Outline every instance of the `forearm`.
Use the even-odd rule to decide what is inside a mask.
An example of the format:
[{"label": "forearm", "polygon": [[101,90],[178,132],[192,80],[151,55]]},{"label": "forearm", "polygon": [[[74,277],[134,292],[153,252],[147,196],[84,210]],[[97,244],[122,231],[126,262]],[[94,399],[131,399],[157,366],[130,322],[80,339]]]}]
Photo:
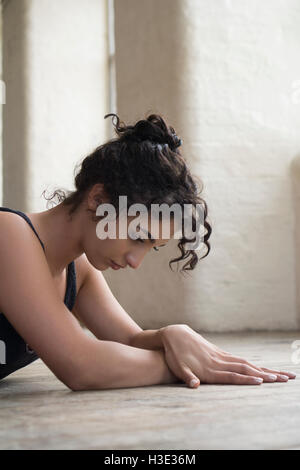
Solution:
[{"label": "forearm", "polygon": [[79,380],[75,387],[76,390],[108,389],[134,387],[179,382],[178,378],[171,372],[165,360],[163,351],[158,351],[142,349],[111,341],[101,341],[90,338],[88,349],[81,360],[82,367]]},{"label": "forearm", "polygon": [[132,346],[138,348],[153,350],[164,350],[162,339],[162,332],[164,328],[160,328],[162,329],[152,330],[143,330],[137,334],[131,339],[130,344]]}]

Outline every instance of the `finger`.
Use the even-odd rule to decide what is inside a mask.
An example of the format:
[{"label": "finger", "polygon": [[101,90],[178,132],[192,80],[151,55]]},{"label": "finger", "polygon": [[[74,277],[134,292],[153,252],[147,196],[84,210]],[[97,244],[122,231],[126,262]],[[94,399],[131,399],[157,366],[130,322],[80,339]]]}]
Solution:
[{"label": "finger", "polygon": [[231,355],[229,356],[226,355],[222,357],[223,361],[227,362],[231,362],[244,364],[249,366],[250,367],[254,368],[254,369],[259,371],[263,371],[263,368],[260,367],[251,363],[247,360],[243,358],[236,356]]},{"label": "finger", "polygon": [[247,360],[241,357],[232,355],[228,355],[228,353],[227,352],[224,356],[223,354],[223,360],[229,362],[236,362],[246,364],[250,366],[259,370],[263,370],[260,367],[255,365],[251,363]]},{"label": "finger", "polygon": [[[273,382],[277,381],[278,376],[275,374],[271,374],[267,372],[258,370],[257,369],[247,365],[247,364],[236,363],[232,362],[219,362],[219,365],[223,371],[234,372],[245,375],[249,376],[253,376],[262,378],[265,382]],[[288,380],[288,378],[285,379]]]},{"label": "finger", "polygon": [[296,374],[292,372],[287,372],[270,369],[257,366],[242,358],[235,356],[229,355],[231,356],[223,355],[223,360],[230,362],[239,362],[247,365],[259,371],[264,371],[273,374],[277,375],[278,381],[286,381],[289,379],[294,379],[296,376]]},{"label": "finger", "polygon": [[186,366],[181,366],[182,374],[181,372],[181,377],[184,382],[191,388],[198,388],[199,384],[200,386],[200,381],[198,377]]},{"label": "finger", "polygon": [[290,379],[295,379],[296,375],[296,374],[292,372],[278,371],[266,368],[262,368],[262,370],[276,374],[287,376]]},{"label": "finger", "polygon": [[260,377],[249,376],[241,374],[235,372],[221,371],[214,371],[209,382],[213,384],[223,384],[246,385],[260,385],[264,380]]}]

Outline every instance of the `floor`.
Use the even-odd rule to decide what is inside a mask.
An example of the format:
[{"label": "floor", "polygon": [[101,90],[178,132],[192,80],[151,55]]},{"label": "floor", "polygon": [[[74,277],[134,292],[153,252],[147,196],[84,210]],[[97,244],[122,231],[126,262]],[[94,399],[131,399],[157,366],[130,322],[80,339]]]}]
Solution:
[{"label": "floor", "polygon": [[204,334],[206,338],[229,352],[238,354],[258,365],[298,373],[297,378],[286,383],[264,383],[258,386],[202,385],[197,389],[191,389],[182,384],[178,384],[87,392],[72,392],[60,382],[56,378],[40,359],[25,368],[18,371],[0,382],[0,449],[197,449],[300,449],[300,353],[299,364],[293,363],[291,343],[295,340],[300,340],[300,332],[224,334]]}]

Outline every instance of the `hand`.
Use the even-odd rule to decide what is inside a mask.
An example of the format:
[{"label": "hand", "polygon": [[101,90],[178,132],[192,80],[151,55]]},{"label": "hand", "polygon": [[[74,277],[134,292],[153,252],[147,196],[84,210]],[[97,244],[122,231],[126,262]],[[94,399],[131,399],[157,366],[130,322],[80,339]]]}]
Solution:
[{"label": "hand", "polygon": [[[263,382],[285,382],[289,379],[294,379],[296,375],[290,372],[284,372],[258,367],[241,358],[222,350],[205,339],[187,325],[170,325],[161,329],[161,336],[163,345],[165,352],[165,359],[171,371],[180,379],[192,388],[197,388],[201,383],[220,384],[241,384],[252,385],[259,384]],[[191,383],[192,379],[196,382]]]}]

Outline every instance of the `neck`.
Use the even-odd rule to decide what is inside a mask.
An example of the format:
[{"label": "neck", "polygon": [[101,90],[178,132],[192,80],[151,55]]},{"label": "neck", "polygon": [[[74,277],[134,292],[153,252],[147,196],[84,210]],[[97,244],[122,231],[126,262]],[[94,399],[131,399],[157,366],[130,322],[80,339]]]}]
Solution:
[{"label": "neck", "polygon": [[68,264],[82,254],[83,250],[81,242],[81,231],[85,224],[82,213],[79,211],[69,216],[68,211],[69,207],[64,207],[61,203],[54,208],[38,213],[26,213],[32,223],[45,247],[45,253],[51,272],[54,277],[60,275]]}]

